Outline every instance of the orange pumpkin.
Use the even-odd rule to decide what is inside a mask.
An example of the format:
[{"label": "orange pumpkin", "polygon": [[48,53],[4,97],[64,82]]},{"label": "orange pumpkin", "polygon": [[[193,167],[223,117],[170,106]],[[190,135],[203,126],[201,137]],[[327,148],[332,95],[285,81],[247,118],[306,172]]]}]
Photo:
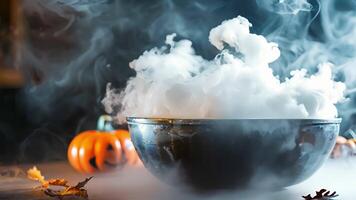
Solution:
[{"label": "orange pumpkin", "polygon": [[98,123],[98,130],[89,130],[79,134],[70,143],[68,150],[68,159],[71,165],[78,171],[88,173],[92,173],[105,170],[109,167],[126,164],[133,165],[139,164],[140,161],[131,141],[129,133],[127,130],[114,130],[111,125],[112,117],[105,115],[99,118]]}]

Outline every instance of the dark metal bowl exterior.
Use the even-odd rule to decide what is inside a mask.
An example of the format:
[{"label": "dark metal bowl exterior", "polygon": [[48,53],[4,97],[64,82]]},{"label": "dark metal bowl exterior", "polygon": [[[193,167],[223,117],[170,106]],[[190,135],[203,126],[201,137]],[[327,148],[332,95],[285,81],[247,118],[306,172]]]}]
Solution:
[{"label": "dark metal bowl exterior", "polygon": [[129,118],[127,119],[132,140],[137,151],[146,168],[157,177],[167,182],[181,183],[185,186],[190,186],[196,189],[205,190],[228,189],[242,189],[254,187],[272,188],[281,188],[301,182],[311,176],[323,163],[327,158],[335,143],[336,136],[338,135],[340,119],[331,120],[269,119],[250,119],[222,120],[206,119],[202,120],[159,119]]}]

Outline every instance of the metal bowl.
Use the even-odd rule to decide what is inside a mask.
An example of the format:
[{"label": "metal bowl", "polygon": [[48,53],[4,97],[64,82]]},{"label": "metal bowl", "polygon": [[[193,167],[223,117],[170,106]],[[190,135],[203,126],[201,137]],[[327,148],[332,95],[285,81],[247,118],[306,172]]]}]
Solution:
[{"label": "metal bowl", "polygon": [[311,176],[323,163],[328,157],[335,143],[339,130],[340,119],[325,120],[305,119],[196,119],[160,119],[138,118],[127,118],[129,129],[133,143],[141,159],[148,170],[160,179],[175,185],[182,182],[182,186],[190,186],[194,189],[203,190],[267,188],[280,189],[300,182]]}]

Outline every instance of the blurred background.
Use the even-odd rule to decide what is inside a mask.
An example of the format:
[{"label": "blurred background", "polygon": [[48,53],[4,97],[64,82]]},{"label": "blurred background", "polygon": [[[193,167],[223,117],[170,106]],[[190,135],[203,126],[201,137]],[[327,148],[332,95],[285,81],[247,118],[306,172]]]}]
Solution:
[{"label": "blurred background", "polygon": [[19,35],[15,30],[19,23],[18,10],[18,2],[7,0],[0,2],[0,128],[0,147],[0,160],[2,161],[9,158],[10,152],[14,153],[15,148],[13,146],[21,142],[25,136],[26,129],[28,129],[28,124],[23,111],[20,107],[19,98],[17,97],[21,89],[24,85],[24,79],[23,75],[15,64],[16,57],[18,54],[15,41],[19,41]]},{"label": "blurred background", "polygon": [[356,104],[354,90],[356,76],[354,68],[356,61],[356,2],[352,0],[326,0],[322,2],[315,0],[287,0],[283,1],[267,0],[245,1],[239,0],[100,0],[3,0],[0,3],[0,163],[34,162],[65,159],[67,145],[74,136],[84,130],[95,129],[97,117],[105,112],[101,101],[105,95],[106,85],[110,82],[116,88],[124,88],[126,81],[135,74],[128,66],[129,62],[141,55],[144,50],[163,45],[166,35],[175,32],[181,38],[188,38],[193,41],[194,47],[204,58],[211,58],[217,52],[208,42],[209,30],[223,21],[241,15],[248,18],[253,25],[252,32],[265,35],[269,40],[279,43],[282,53],[281,59],[272,64],[277,76],[288,77],[290,70],[303,67],[314,71],[318,63],[328,61],[335,64],[335,79],[346,82],[348,87],[347,95],[348,100],[339,107],[340,116],[343,117],[342,132],[347,137],[353,137],[353,128]]}]

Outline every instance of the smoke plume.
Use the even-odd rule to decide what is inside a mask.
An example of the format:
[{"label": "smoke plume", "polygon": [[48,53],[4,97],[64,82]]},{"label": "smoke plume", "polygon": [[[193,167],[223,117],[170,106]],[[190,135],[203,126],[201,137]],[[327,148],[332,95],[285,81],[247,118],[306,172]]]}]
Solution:
[{"label": "smoke plume", "polygon": [[166,37],[166,46],[152,49],[143,53],[139,58],[130,63],[130,67],[136,71],[136,76],[128,81],[126,89],[117,96],[109,90],[109,96],[102,101],[109,107],[107,111],[112,111],[115,106],[120,107],[118,119],[123,122],[126,116],[135,117],[196,118],[317,118],[325,119],[337,117],[337,111],[335,104],[343,99],[344,83],[333,81],[330,63],[319,64],[317,73],[313,75],[308,75],[305,69],[295,70],[290,73],[290,77],[283,81],[273,74],[273,70],[268,65],[280,57],[280,52],[276,43],[268,42],[263,36],[250,33],[249,29],[251,25],[247,19],[240,16],[233,19],[225,21],[210,31],[209,40],[220,52],[213,60],[206,60],[195,54],[191,41],[187,40],[174,41],[175,34]]},{"label": "smoke plume", "polygon": [[333,70],[336,80],[342,81],[346,84],[347,88],[345,93],[347,100],[342,103],[337,105],[340,117],[343,117],[342,132],[355,122],[355,97],[356,76],[354,67],[356,62],[356,40],[354,36],[356,31],[356,6],[355,1],[349,0],[344,0],[340,1],[334,0],[311,0],[307,1],[301,0],[294,0],[274,1],[272,0],[262,1],[257,0],[257,5],[262,9],[268,11],[268,22],[263,23],[266,28],[261,32],[270,40],[278,43],[281,50],[281,58],[271,65],[275,73],[281,76],[287,76],[289,71],[302,67],[314,71],[316,66],[320,63],[329,62],[335,66]]},{"label": "smoke plume", "polygon": [[[210,29],[222,21],[240,15],[247,17],[254,25],[251,30],[266,37],[270,41],[277,43],[281,52],[281,58],[270,64],[275,76],[291,78],[290,73],[294,69],[307,68],[310,74],[316,72],[318,64],[329,62],[334,65],[335,79],[346,82],[349,101],[338,105],[339,112],[346,123],[353,111],[355,76],[353,66],[355,62],[355,50],[356,42],[353,36],[356,29],[355,3],[351,0],[336,1],[332,0],[292,0],[276,1],[272,0],[240,1],[225,0],[221,1],[189,1],[157,0],[148,2],[140,0],[128,1],[117,1],[97,0],[93,1],[75,0],[40,0],[32,1],[24,0],[23,4],[26,22],[29,30],[22,51],[22,68],[33,78],[41,78],[39,84],[29,86],[24,92],[27,112],[36,113],[30,117],[36,124],[50,120],[60,124],[71,125],[73,115],[78,120],[89,118],[103,112],[100,101],[104,96],[106,83],[111,82],[114,88],[123,88],[128,78],[134,74],[128,67],[128,63],[139,56],[143,50],[152,48],[161,42],[165,35],[175,32],[180,37],[188,38],[193,42],[195,51],[205,59],[210,60],[216,55],[216,51],[206,40]],[[68,114],[60,114],[63,109],[67,110]]]}]

